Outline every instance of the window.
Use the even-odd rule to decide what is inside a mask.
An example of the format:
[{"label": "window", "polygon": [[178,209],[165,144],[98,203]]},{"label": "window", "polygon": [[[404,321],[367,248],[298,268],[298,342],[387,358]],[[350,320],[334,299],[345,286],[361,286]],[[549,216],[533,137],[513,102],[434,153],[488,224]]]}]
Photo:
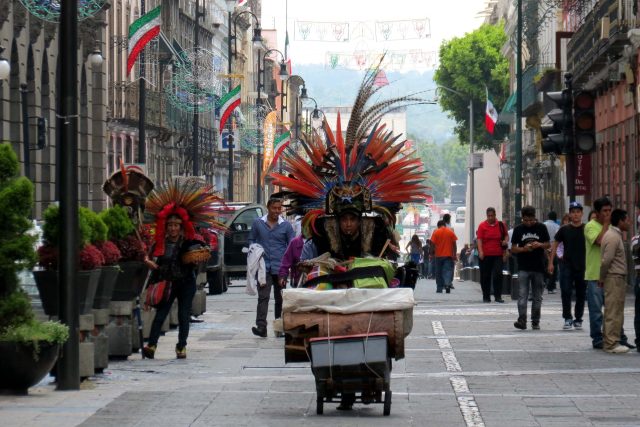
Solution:
[{"label": "window", "polygon": [[258,208],[251,208],[253,209],[248,209],[239,214],[237,218],[234,221],[231,227],[231,231],[238,231],[251,230],[252,225],[254,220],[262,216],[262,209]]}]

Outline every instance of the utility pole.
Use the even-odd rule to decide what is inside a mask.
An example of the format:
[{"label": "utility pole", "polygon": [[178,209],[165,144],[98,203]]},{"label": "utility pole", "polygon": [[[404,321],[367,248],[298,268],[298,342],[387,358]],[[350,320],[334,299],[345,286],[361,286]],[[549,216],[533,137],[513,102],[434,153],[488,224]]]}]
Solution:
[{"label": "utility pole", "polygon": [[470,236],[469,244],[473,243],[475,235],[475,185],[474,180],[475,165],[473,164],[474,154],[474,117],[473,100],[470,96],[469,103],[469,127],[470,149],[471,160],[470,171],[470,178],[469,182],[470,186],[470,210],[469,214],[470,222]]},{"label": "utility pole", "polygon": [[[146,163],[146,130],[145,126],[146,112],[146,94],[145,71],[145,60],[144,49],[140,52],[139,67],[139,112],[138,135],[138,163]],[[140,0],[141,13],[140,14],[142,17],[145,13],[145,0]]]},{"label": "utility pole", "polygon": [[516,58],[516,83],[517,87],[516,98],[516,122],[515,155],[515,175],[514,179],[515,185],[515,196],[514,200],[515,210],[515,217],[514,226],[521,223],[522,193],[522,33],[523,29],[522,16],[522,0],[517,0],[517,35]]}]

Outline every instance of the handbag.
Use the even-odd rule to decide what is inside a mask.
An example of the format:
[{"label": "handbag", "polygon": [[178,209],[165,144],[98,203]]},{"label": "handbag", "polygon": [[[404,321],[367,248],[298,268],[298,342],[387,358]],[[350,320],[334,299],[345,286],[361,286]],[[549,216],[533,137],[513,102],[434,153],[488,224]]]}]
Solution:
[{"label": "handbag", "polygon": [[164,303],[168,301],[170,296],[171,290],[171,282],[164,280],[153,283],[148,286],[145,301],[145,306],[156,308],[160,306]]}]

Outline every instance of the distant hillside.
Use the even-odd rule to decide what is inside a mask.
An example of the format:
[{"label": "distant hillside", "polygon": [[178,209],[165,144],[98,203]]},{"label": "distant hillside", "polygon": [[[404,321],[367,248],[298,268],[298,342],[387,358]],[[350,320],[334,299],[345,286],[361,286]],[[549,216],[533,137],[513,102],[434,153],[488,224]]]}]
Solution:
[{"label": "distant hillside", "polygon": [[[317,101],[319,107],[326,106],[351,106],[363,77],[364,72],[342,69],[329,69],[321,65],[300,65],[294,67],[294,73],[304,77],[309,95]],[[407,123],[408,133],[422,140],[429,140],[440,144],[453,136],[453,128],[454,122],[448,118],[438,105],[421,105],[410,107],[407,112]],[[435,86],[433,79],[433,70],[424,73],[414,72],[407,73],[387,72],[387,78],[391,84],[380,91],[383,97],[401,96],[416,92],[428,91],[420,95],[426,99],[435,100]]]}]

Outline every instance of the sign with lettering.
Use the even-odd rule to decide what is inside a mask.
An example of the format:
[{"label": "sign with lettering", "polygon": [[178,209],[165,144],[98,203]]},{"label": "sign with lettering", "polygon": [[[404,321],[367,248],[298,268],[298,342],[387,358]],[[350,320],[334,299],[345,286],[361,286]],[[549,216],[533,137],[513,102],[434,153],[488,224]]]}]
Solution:
[{"label": "sign with lettering", "polygon": [[591,154],[585,153],[576,153],[575,158],[575,179],[574,183],[575,191],[575,195],[587,196],[590,195],[591,183]]}]

